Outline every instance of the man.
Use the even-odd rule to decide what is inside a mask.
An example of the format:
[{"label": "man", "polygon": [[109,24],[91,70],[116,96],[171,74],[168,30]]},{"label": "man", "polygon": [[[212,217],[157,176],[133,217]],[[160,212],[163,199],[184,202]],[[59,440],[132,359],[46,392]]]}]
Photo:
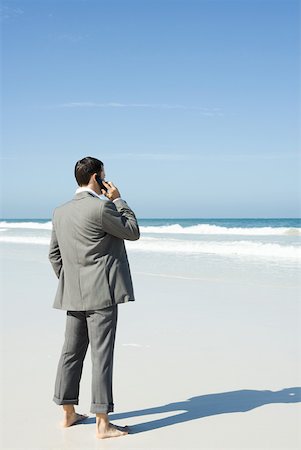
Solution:
[{"label": "man", "polygon": [[[91,412],[96,414],[96,437],[100,439],[128,434],[128,427],[120,427],[109,422],[108,413],[114,411],[112,384],[114,347],[117,321],[118,304],[135,300],[130,270],[124,240],[139,240],[140,232],[135,215],[112,182],[105,182],[104,164],[94,157],[85,157],[77,162],[74,169],[75,177],[79,186],[76,191],[73,199],[55,208],[52,217],[52,232],[49,253],[49,259],[59,280],[53,308],[66,310],[66,320],[65,339],[57,370],[53,401],[59,405],[63,405],[64,415],[62,426],[67,427],[75,424],[89,416],[75,412],[74,405],[78,405],[79,387],[84,360],[89,343],[91,344],[92,369],[92,389]],[[107,199],[101,198],[102,193]]]}]

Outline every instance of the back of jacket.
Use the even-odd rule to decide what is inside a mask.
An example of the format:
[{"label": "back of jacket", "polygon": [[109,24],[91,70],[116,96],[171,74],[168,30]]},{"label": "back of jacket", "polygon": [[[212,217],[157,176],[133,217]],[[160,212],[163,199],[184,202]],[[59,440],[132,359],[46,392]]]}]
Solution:
[{"label": "back of jacket", "polygon": [[123,303],[135,300],[130,270],[124,240],[137,240],[140,236],[139,226],[134,213],[130,208],[125,200],[119,199],[114,202],[107,200],[102,200],[87,191],[83,191],[76,194],[72,200],[54,209],[52,220],[52,232],[49,253],[49,259],[59,280],[53,308],[65,310],[84,310],[101,309],[117,303]]}]

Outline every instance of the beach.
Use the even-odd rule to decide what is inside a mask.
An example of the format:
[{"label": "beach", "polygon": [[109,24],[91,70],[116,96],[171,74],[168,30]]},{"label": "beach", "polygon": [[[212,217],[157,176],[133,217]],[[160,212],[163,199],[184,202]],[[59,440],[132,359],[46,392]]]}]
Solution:
[{"label": "beach", "polygon": [[[89,415],[89,419],[64,430],[59,424],[62,418],[62,408],[52,401],[56,370],[64,337],[66,312],[51,308],[58,283],[47,257],[48,247],[45,242],[11,239],[1,240],[2,306],[2,424],[2,449],[101,449],[298,449],[301,445],[300,425],[301,421],[301,350],[300,321],[301,303],[300,262],[295,258],[237,254],[226,254],[195,251],[190,238],[189,251],[182,252],[174,234],[170,238],[172,251],[164,251],[167,240],[162,238],[161,252],[158,248],[160,235],[142,235],[140,251],[138,242],[126,242],[133,280],[136,301],[118,305],[118,321],[115,347],[113,387],[115,409],[109,416],[111,423],[130,426],[130,435],[100,441],[95,438],[95,415],[90,413],[91,367],[90,348],[86,355],[80,389],[80,401],[75,411]],[[49,239],[46,235],[35,239]],[[283,254],[289,250],[279,249]]]}]

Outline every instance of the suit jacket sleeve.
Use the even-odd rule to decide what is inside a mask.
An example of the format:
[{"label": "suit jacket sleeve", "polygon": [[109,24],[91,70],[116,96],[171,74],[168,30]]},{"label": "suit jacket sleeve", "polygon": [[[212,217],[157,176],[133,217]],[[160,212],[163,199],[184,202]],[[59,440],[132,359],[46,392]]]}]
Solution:
[{"label": "suit jacket sleeve", "polygon": [[48,257],[55,273],[57,277],[58,279],[59,277],[62,266],[62,259],[59,246],[58,243],[54,225],[53,220],[52,222],[52,231],[50,244],[49,253]]},{"label": "suit jacket sleeve", "polygon": [[101,221],[102,229],[107,233],[122,239],[131,240],[138,240],[140,236],[140,232],[138,224],[136,217],[134,213],[128,205],[126,201],[120,198],[121,199],[116,199],[114,203],[110,201],[105,201],[103,207],[101,211]]}]

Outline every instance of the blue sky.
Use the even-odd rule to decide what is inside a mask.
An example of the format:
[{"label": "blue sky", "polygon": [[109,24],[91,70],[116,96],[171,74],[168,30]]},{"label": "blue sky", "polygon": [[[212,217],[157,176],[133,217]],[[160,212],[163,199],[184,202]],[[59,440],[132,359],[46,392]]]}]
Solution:
[{"label": "blue sky", "polygon": [[50,218],[55,207],[71,199],[77,186],[74,176],[74,166],[77,160],[87,156],[94,156],[104,162],[107,179],[113,181],[138,218],[159,217],[221,218],[226,217],[300,217],[300,159],[298,123],[300,119],[300,43],[300,3],[293,0],[69,0],[3,1],[1,14],[2,38],[2,115],[3,133],[1,159],[2,218]]}]

